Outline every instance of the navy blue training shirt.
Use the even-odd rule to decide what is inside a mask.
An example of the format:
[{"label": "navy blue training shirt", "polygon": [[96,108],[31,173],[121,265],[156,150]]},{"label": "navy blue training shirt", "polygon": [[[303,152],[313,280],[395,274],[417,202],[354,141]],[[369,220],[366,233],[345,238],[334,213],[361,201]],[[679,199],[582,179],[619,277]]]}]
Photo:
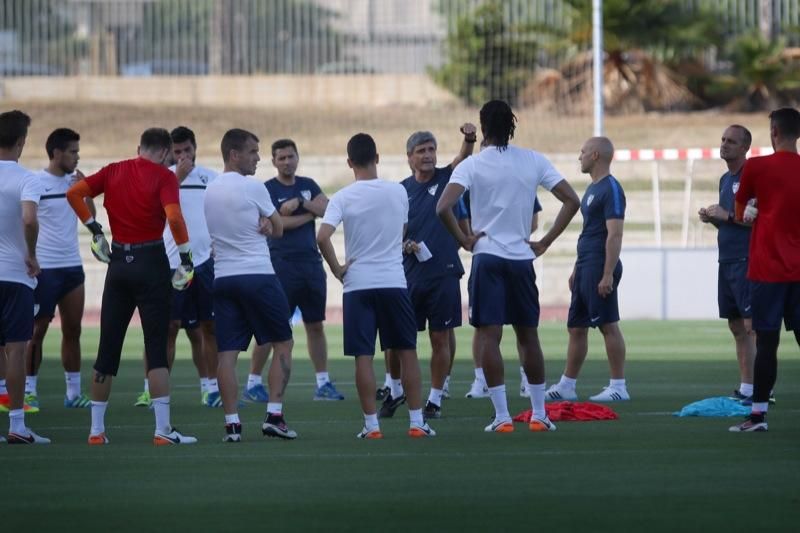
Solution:
[{"label": "navy blue training shirt", "polygon": [[[425,183],[419,183],[412,175],[401,182],[407,192],[409,200],[409,218],[405,238],[418,243],[423,241],[432,254],[432,258],[421,264],[413,254],[403,254],[403,264],[408,284],[450,275],[460,277],[465,273],[458,254],[459,246],[436,215],[436,206],[449,180],[453,170],[451,166],[436,168],[433,177]],[[463,202],[459,201],[453,209],[457,219],[466,218],[466,212],[463,206]]]},{"label": "navy blue training shirt", "polygon": [[[737,262],[746,260],[749,255],[751,228],[734,223],[725,221],[719,224],[717,237],[720,263]],[[729,170],[720,178],[719,191],[719,205],[730,213],[734,212],[735,193],[738,189],[741,172],[733,175]]]},{"label": "navy blue training shirt", "polygon": [[[283,236],[278,239],[268,239],[268,243],[271,257],[291,261],[322,261],[316,242],[315,221],[312,220],[295,229],[285,230]],[[281,183],[276,177],[264,182],[275,208],[279,210],[282,204],[294,198],[301,198],[305,201],[310,201],[322,192],[320,188],[313,179],[296,175],[294,185],[288,186]],[[300,206],[290,215],[300,215],[309,213],[304,207]]]},{"label": "navy blue training shirt", "polygon": [[611,174],[596,182],[589,185],[583,196],[580,209],[584,220],[583,228],[579,237],[577,247],[577,263],[605,263],[606,242],[608,234],[606,221],[612,219],[624,219],[626,200],[623,189],[617,180]]}]

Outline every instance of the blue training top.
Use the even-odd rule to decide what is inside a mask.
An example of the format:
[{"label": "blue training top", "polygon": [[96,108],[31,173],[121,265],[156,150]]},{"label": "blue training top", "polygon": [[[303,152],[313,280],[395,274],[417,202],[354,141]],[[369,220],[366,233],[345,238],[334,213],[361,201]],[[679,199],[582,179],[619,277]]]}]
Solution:
[{"label": "blue training top", "polygon": [[[291,261],[321,261],[321,257],[317,246],[315,230],[315,221],[312,220],[295,229],[285,230],[283,236],[278,239],[268,239],[268,243],[271,257]],[[279,210],[282,204],[294,198],[301,198],[305,201],[310,201],[323,192],[313,179],[296,175],[294,185],[288,186],[281,183],[276,177],[264,182],[275,208]],[[300,215],[309,213],[304,207],[300,206],[290,215]]]},{"label": "blue training top", "polygon": [[[400,182],[408,193],[409,205],[408,223],[405,238],[418,242],[424,242],[432,254],[432,258],[422,263],[418,261],[414,254],[403,254],[403,264],[408,284],[450,275],[460,277],[465,273],[458,254],[459,246],[436,214],[436,206],[451,176],[453,169],[450,165],[442,168],[436,168],[433,177],[425,183],[419,183],[413,175]],[[457,219],[467,218],[462,199],[452,208]]]},{"label": "blue training top", "polygon": [[[725,263],[746,261],[749,255],[749,247],[751,231],[750,227],[740,225],[733,222],[724,221],[719,224],[717,237],[719,253],[719,263]],[[735,195],[739,185],[741,171],[737,174],[733,174],[729,171],[720,177],[719,192],[719,205],[729,212],[734,213]]]},{"label": "blue training top", "polygon": [[623,189],[615,177],[609,175],[596,182],[591,183],[586,190],[582,199],[580,208],[584,221],[583,228],[578,239],[577,250],[577,263],[605,263],[606,242],[608,233],[606,221],[612,219],[624,219],[626,200]]}]

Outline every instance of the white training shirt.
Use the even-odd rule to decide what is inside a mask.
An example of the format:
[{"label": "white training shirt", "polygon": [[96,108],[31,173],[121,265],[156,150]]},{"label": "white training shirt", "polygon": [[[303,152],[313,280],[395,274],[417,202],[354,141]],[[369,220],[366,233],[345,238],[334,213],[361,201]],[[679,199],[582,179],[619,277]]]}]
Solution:
[{"label": "white training shirt", "polygon": [[14,282],[22,284],[32,288],[36,287],[37,280],[28,276],[25,261],[27,254],[22,217],[21,201],[31,201],[38,204],[41,193],[41,185],[35,174],[13,161],[0,161],[0,281]]},{"label": "white training shirt", "polygon": [[[217,177],[218,173],[205,167],[195,166],[186,178],[179,185],[180,205],[187,229],[195,267],[207,261],[211,255],[211,238],[208,231],[205,215],[204,200],[207,185]],[[168,223],[164,231],[163,237],[171,268],[176,269],[180,264],[179,252]],[[174,173],[176,167],[172,166],[170,170]]]},{"label": "white training shirt", "polygon": [[352,261],[344,277],[344,292],[377,288],[407,288],[402,261],[402,242],[404,226],[408,221],[409,202],[407,192],[402,185],[380,179],[358,180],[335,193],[330,199],[321,223],[337,227],[340,223],[344,223],[345,251],[345,261]]},{"label": "white training shirt", "polygon": [[486,253],[512,260],[535,259],[533,251],[525,241],[529,239],[537,189],[540,185],[548,190],[564,179],[547,158],[537,152],[510,145],[502,151],[495,146],[490,146],[463,161],[454,170],[449,182],[461,185],[470,191],[471,222],[474,233],[485,232],[485,236],[477,240],[473,250],[473,254]]},{"label": "white training shirt", "polygon": [[46,170],[42,170],[35,174],[40,183],[41,196],[38,209],[39,233],[37,244],[37,258],[41,268],[46,269],[82,266],[78,237],[78,217],[67,201],[65,193],[76,181],[74,173],[61,176],[55,176]]},{"label": "white training shirt", "polygon": [[266,238],[259,231],[259,216],[270,216],[276,211],[264,184],[235,172],[227,172],[220,175],[208,185],[205,195],[204,208],[208,229],[214,251],[214,264],[215,278],[239,275],[262,274],[274,274]]}]

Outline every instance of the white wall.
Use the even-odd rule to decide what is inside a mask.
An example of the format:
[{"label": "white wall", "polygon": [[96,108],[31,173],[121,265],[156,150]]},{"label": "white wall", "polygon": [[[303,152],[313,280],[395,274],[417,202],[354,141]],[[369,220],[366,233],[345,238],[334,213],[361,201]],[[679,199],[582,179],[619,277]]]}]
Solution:
[{"label": "white wall", "polygon": [[718,319],[717,294],[717,248],[684,249],[680,248],[626,248],[621,253],[624,270],[619,295],[621,319]]}]

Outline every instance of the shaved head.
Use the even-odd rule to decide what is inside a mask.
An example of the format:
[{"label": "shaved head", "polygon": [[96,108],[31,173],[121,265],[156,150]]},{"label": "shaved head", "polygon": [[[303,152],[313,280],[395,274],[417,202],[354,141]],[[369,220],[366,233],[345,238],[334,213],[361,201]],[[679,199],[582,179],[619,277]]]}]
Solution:
[{"label": "shaved head", "polygon": [[593,137],[587,140],[585,147],[588,147],[590,152],[597,152],[599,158],[609,163],[613,159],[614,151],[614,147],[611,141],[606,137],[601,136],[599,137]]},{"label": "shaved head", "polygon": [[593,169],[597,167],[608,169],[613,158],[614,154],[614,148],[612,142],[606,137],[599,136],[589,138],[584,144],[581,150],[579,158],[582,172],[591,174]]}]

